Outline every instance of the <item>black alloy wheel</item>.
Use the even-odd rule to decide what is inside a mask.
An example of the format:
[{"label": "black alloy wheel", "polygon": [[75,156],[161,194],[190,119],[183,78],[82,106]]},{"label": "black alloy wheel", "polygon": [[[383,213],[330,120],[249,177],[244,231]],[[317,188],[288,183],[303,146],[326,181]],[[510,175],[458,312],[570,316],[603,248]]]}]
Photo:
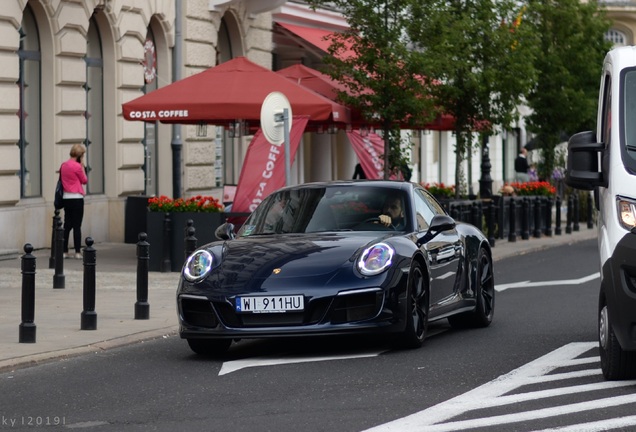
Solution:
[{"label": "black alloy wheel", "polygon": [[598,318],[599,340],[599,347],[602,372],[606,380],[620,380],[636,378],[636,352],[624,351],[621,346],[615,334],[610,321],[608,309],[603,291],[599,299],[599,314]]},{"label": "black alloy wheel", "polygon": [[409,275],[407,299],[406,322],[406,326],[404,331],[399,340],[399,346],[403,348],[412,349],[421,347],[425,338],[428,325],[429,309],[429,285],[421,266],[419,262],[413,261]]}]

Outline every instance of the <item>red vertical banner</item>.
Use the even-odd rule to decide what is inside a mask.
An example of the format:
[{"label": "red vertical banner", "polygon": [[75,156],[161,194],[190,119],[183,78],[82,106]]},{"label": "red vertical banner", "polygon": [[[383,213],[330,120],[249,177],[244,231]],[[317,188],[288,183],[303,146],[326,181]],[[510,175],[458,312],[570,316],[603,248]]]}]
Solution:
[{"label": "red vertical banner", "polygon": [[[242,167],[231,212],[252,212],[263,199],[276,190],[284,186],[286,182],[285,173],[285,144],[277,145],[269,143],[263,134],[260,128],[254,136],[248,148]],[[290,160],[293,164],[298,147],[308,121],[308,116],[294,116],[290,133]]]},{"label": "red vertical banner", "polygon": [[384,163],[383,158],[384,150],[384,140],[378,135],[374,133],[369,133],[364,136],[361,135],[359,130],[347,131],[347,135],[365,174],[367,179],[381,179],[385,176],[383,171]]}]

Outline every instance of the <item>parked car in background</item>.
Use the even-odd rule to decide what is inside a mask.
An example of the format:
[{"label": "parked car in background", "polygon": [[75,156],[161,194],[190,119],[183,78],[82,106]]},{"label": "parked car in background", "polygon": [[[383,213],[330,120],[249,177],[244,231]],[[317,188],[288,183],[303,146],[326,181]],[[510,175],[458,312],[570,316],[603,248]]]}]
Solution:
[{"label": "parked car in background", "polygon": [[179,332],[194,352],[207,355],[225,353],[234,339],[367,333],[395,333],[395,342],[401,348],[417,348],[423,344],[429,322],[446,318],[453,327],[487,327],[493,319],[495,300],[492,257],[489,243],[480,230],[471,225],[454,221],[422,186],[407,182],[369,180],[315,183],[286,187],[267,197],[249,217],[235,235],[232,223],[221,225],[216,233],[220,240],[201,247],[190,256],[184,266],[177,293]]}]

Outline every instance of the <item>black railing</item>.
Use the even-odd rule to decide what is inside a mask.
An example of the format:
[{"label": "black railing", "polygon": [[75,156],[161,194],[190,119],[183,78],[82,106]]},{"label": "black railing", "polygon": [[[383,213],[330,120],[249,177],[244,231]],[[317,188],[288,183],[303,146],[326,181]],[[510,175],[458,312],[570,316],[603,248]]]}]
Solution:
[{"label": "black railing", "polygon": [[496,196],[491,199],[462,200],[444,199],[439,200],[442,205],[455,220],[470,223],[481,229],[488,238],[493,247],[496,239],[508,239],[508,241],[526,240],[530,238],[539,238],[543,236],[561,235],[563,219],[567,221],[568,229],[564,230],[569,235],[573,230],[568,228],[572,223],[578,230],[579,222],[585,222],[590,230],[594,225],[594,214],[591,210],[593,197],[590,192],[575,192],[566,198],[542,196]]}]

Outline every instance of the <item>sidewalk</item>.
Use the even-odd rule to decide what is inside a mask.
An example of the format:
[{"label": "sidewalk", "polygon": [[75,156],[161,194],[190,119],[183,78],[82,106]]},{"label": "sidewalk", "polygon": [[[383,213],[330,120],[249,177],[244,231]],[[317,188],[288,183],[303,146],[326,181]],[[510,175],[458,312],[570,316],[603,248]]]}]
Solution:
[{"label": "sidewalk", "polygon": [[[35,307],[36,343],[19,343],[19,326],[21,322],[21,295],[22,287],[21,258],[0,259],[0,372],[7,371],[56,359],[105,350],[111,348],[176,334],[178,328],[177,324],[175,294],[180,274],[176,272],[169,273],[149,272],[148,279],[149,320],[134,320],[134,306],[137,300],[136,287],[137,269],[136,244],[100,243],[93,246],[96,251],[96,288],[95,311],[97,315],[97,330],[81,330],[81,313],[83,309],[83,260],[64,259],[64,289],[53,289],[54,269],[49,269],[50,248],[32,252],[36,257]],[[512,242],[497,239],[493,252],[494,261],[558,245],[596,238],[597,229],[582,226],[578,232],[549,237],[533,238]]]}]

